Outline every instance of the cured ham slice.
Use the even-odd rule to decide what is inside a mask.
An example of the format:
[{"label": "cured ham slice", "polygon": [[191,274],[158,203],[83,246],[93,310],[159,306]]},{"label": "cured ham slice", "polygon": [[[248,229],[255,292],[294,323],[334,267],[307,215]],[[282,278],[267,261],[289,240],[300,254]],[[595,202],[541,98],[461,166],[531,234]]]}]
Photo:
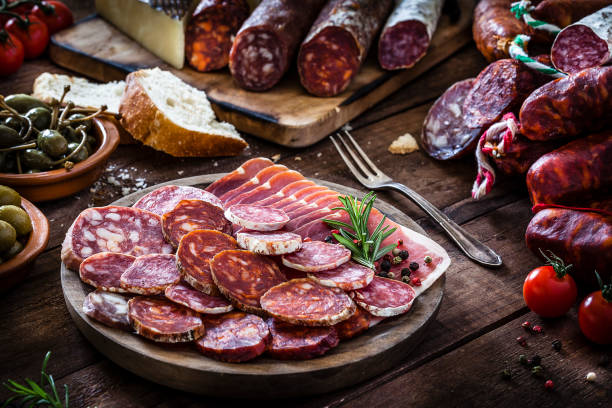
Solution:
[{"label": "cured ham slice", "polygon": [[318,220],[332,214],[334,212],[328,208],[322,208],[310,212],[296,218],[294,218],[285,225],[285,228],[290,231],[297,229],[313,221]]},{"label": "cured ham slice", "polygon": [[258,201],[257,204],[263,206],[269,206],[283,199],[288,197],[297,192],[308,187],[316,186],[314,182],[307,180],[300,180],[289,184],[276,193]]},{"label": "cured ham slice", "polygon": [[259,157],[247,161],[235,170],[209,185],[205,190],[219,197],[230,191],[237,188],[255,176],[261,170],[274,164],[272,161],[266,158]]},{"label": "cured ham slice", "polygon": [[246,193],[240,194],[236,196],[226,203],[227,208],[228,207],[235,204],[249,204],[257,202],[266,198],[276,193],[286,186],[294,182],[303,180],[305,178],[299,172],[292,170],[287,170],[271,177],[268,181]]},{"label": "cured ham slice", "polygon": [[227,192],[220,197],[219,198],[226,204],[234,198],[240,195],[248,192],[267,182],[269,179],[278,174],[288,170],[286,166],[280,165],[274,165],[265,168],[258,172],[255,176],[238,187]]},{"label": "cured ham slice", "polygon": [[315,192],[329,190],[328,188],[321,186],[316,185],[314,186],[308,187],[300,190],[287,197],[272,204],[271,206],[275,208],[283,208],[307,196]]},{"label": "cured ham slice", "polygon": [[[305,205],[313,204],[317,201],[323,198],[332,197],[337,197],[338,193],[328,189],[319,191],[307,195],[300,199],[282,208],[289,215],[293,214],[297,210],[301,211]],[[316,205],[314,205],[309,208],[317,209]]]}]

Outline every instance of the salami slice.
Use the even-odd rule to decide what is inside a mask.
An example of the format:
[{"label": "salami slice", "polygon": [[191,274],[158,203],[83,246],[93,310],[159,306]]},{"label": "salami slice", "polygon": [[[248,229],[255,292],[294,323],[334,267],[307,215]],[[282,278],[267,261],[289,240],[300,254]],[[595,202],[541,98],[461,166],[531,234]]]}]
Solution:
[{"label": "salami slice", "polygon": [[309,278],[324,286],[331,287],[336,287],[346,291],[354,290],[364,288],[371,282],[375,274],[374,270],[353,262],[349,261],[336,268],[329,270],[313,273],[308,273]]},{"label": "salami slice", "polygon": [[360,306],[357,306],[355,313],[350,318],[339,323],[333,326],[335,328],[340,340],[347,340],[356,336],[364,332],[370,328],[372,315]]},{"label": "salami slice", "polygon": [[240,87],[250,90],[257,91],[267,90],[277,84],[287,70],[301,41],[315,19],[325,0],[263,0],[239,30],[230,53],[230,70],[235,81]]},{"label": "salami slice", "polygon": [[235,307],[245,311],[259,314],[263,312],[260,302],[260,297],[269,289],[285,281],[285,277],[280,271],[277,265],[270,259],[249,251],[239,250],[226,250],[215,255],[211,262],[211,271],[213,280],[222,294],[232,301]]},{"label": "salami slice", "polygon": [[335,268],[349,261],[351,257],[351,251],[341,245],[327,243],[319,241],[311,241],[302,243],[301,250],[291,254],[282,256],[282,262],[285,266],[307,272],[317,272]]},{"label": "salami slice", "polygon": [[205,335],[195,342],[198,349],[206,356],[222,361],[236,363],[250,360],[260,355],[265,351],[270,340],[270,333],[266,322],[258,316],[235,311],[219,316],[206,315],[202,317],[207,329]]},{"label": "salami slice", "polygon": [[266,158],[259,157],[248,160],[235,170],[219,179],[208,186],[205,190],[218,197],[220,197],[227,192],[233,190],[246,182],[256,175],[262,169],[273,165],[272,161]]},{"label": "salami slice", "polygon": [[225,213],[225,217],[233,223],[250,230],[257,231],[275,231],[281,229],[290,219],[282,209],[278,209],[247,204],[237,204],[226,209]]},{"label": "salami slice", "polygon": [[404,69],[412,67],[425,55],[438,23],[444,1],[440,0],[397,0],[395,8],[389,17],[381,33],[378,46],[378,60],[382,68],[388,70]]},{"label": "salami slice", "polygon": [[101,290],[112,292],[124,293],[128,291],[121,287],[120,279],[122,275],[132,264],[136,258],[132,256],[118,253],[104,252],[92,255],[80,264],[79,270],[79,274],[82,281]]},{"label": "salami slice", "polygon": [[91,318],[100,322],[107,326],[117,328],[128,331],[132,331],[128,316],[128,299],[124,296],[99,290],[88,293],[84,300],[82,309],[85,314]]},{"label": "salami slice", "polygon": [[349,318],[355,311],[356,306],[346,293],[336,288],[326,288],[309,279],[295,279],[280,284],[268,290],[261,298],[261,307],[272,316],[280,320],[293,324],[308,326],[331,326]]},{"label": "salami slice", "polygon": [[557,36],[551,49],[551,59],[555,67],[560,71],[571,74],[585,69],[604,65],[612,59],[612,4],[586,17],[562,30]]},{"label": "salami slice", "polygon": [[345,90],[359,70],[368,53],[372,41],[380,29],[391,10],[392,0],[331,0],[325,6],[317,18],[301,46],[298,58],[298,69],[301,83],[308,92],[317,96],[334,96]]},{"label": "salami slice", "polygon": [[211,295],[218,294],[218,290],[212,279],[210,268],[210,260],[218,253],[225,250],[237,248],[236,240],[232,237],[218,231],[208,230],[197,230],[187,234],[182,238],[176,255],[177,265],[181,273],[182,278],[194,288],[204,293]]},{"label": "salami slice", "polygon": [[415,293],[411,286],[396,280],[378,277],[374,277],[371,283],[365,288],[356,290],[352,292],[353,299],[359,305],[375,316],[386,317],[394,316],[402,314],[408,311],[412,305],[415,297]]},{"label": "salami slice", "polygon": [[270,317],[267,322],[272,338],[267,350],[269,355],[276,359],[287,360],[302,360],[314,358],[322,355],[332,348],[336,347],[339,342],[338,336],[333,326],[321,327],[309,327],[292,325]]},{"label": "salami slice", "polygon": [[128,302],[129,316],[132,326],[138,334],[151,340],[158,342],[172,343],[193,341],[201,337],[205,332],[205,327],[198,313],[183,306],[161,299],[142,297],[135,297]]},{"label": "salami slice", "polygon": [[185,51],[186,61],[195,69],[201,72],[216,70],[225,67],[228,63],[230,50],[235,35],[249,14],[249,6],[246,0],[202,0],[195,9],[187,25],[185,35]]},{"label": "salami slice", "polygon": [[167,287],[180,282],[180,275],[176,265],[176,259],[174,255],[170,254],[149,254],[137,258],[121,276],[120,280],[120,284],[122,288],[131,293],[150,295],[162,294]]},{"label": "salami slice", "polygon": [[81,263],[84,259],[94,254],[102,252],[113,252],[136,256],[154,253],[172,253],[172,247],[165,242],[161,230],[161,220],[159,216],[148,211],[130,207],[108,206],[106,207],[95,207],[86,209],[77,217],[67,233],[62,245],[61,258],[67,267],[74,270],[78,270]]},{"label": "salami slice", "polygon": [[179,244],[182,237],[191,231],[203,229],[212,230],[216,230],[227,234],[231,234],[231,223],[226,220],[222,209],[207,202],[200,200],[181,200],[173,210],[163,215],[162,220],[162,225],[164,237],[176,248]]},{"label": "salami slice", "polygon": [[223,209],[223,204],[216,196],[204,190],[189,186],[180,186],[171,185],[164,186],[150,192],[139,199],[133,206],[135,208],[140,208],[154,213],[161,216],[170,211],[182,200],[200,200],[208,202],[222,209]]},{"label": "salami slice", "polygon": [[166,298],[176,303],[180,304],[200,313],[211,314],[222,314],[230,311],[234,308],[225,298],[218,296],[213,296],[205,294],[183,283],[179,283],[167,287],[164,293]]},{"label": "salami slice", "polygon": [[302,240],[300,236],[294,233],[277,231],[269,232],[246,231],[237,233],[237,242],[240,247],[259,254],[266,255],[282,255],[292,253],[298,251],[302,246]]},{"label": "salami slice", "polygon": [[442,94],[431,107],[424,121],[421,137],[423,147],[427,154],[438,160],[446,160],[460,157],[474,151],[480,135],[483,131],[482,127],[470,128],[465,124],[463,106],[466,96],[472,88],[475,79],[471,78],[455,83]]}]

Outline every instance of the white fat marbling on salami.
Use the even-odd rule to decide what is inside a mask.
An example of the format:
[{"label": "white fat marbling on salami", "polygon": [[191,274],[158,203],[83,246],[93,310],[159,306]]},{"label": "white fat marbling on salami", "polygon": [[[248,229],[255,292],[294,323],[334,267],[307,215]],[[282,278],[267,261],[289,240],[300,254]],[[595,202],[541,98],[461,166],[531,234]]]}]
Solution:
[{"label": "white fat marbling on salami", "polygon": [[230,302],[223,297],[219,296],[212,296],[199,291],[184,283],[179,283],[167,287],[164,293],[166,298],[174,302],[185,306],[199,313],[212,314],[221,314],[231,311],[233,307]]},{"label": "white fat marbling on salami", "polygon": [[292,253],[298,251],[302,245],[302,240],[300,236],[294,233],[277,231],[269,232],[247,231],[242,231],[236,234],[236,239],[240,247],[259,254],[266,255],[282,255]]},{"label": "white fat marbling on salami", "polygon": [[121,286],[121,275],[132,265],[136,258],[132,256],[118,253],[106,252],[101,252],[93,255],[84,260],[79,267],[79,274],[82,281],[101,290],[112,292],[116,292],[123,293],[128,291]]},{"label": "white fat marbling on salami", "polygon": [[335,268],[349,261],[351,254],[350,250],[341,245],[332,244],[319,241],[313,241],[309,242],[304,242],[301,249],[294,253],[282,256],[282,263],[286,266],[295,269],[307,272],[315,272],[327,270]]},{"label": "white fat marbling on salami", "polygon": [[132,207],[139,208],[152,212],[161,216],[166,213],[172,210],[181,200],[194,199],[205,201],[218,207],[223,209],[223,203],[213,194],[201,189],[189,186],[182,186],[170,185],[161,187],[148,193],[138,200]]},{"label": "white fat marbling on salami", "polygon": [[374,270],[351,261],[330,270],[312,273],[308,273],[309,278],[324,286],[331,287],[336,287],[346,291],[364,288],[371,282],[375,274]]},{"label": "white fat marbling on salami", "polygon": [[118,328],[124,330],[131,331],[131,327],[128,316],[128,299],[124,296],[114,293],[97,290],[90,293],[85,297],[82,308],[83,312],[91,318],[107,326]]},{"label": "white fat marbling on salami", "polygon": [[130,293],[150,295],[162,294],[167,287],[180,282],[180,275],[176,263],[176,259],[174,255],[170,254],[151,254],[138,257],[122,275],[120,279],[120,286]]},{"label": "white fat marbling on salami", "polygon": [[237,204],[226,209],[225,216],[231,222],[247,229],[255,231],[275,231],[281,229],[290,219],[288,215],[281,209],[260,206],[249,204]]},{"label": "white fat marbling on salami", "polygon": [[375,316],[386,317],[395,316],[407,312],[410,308],[416,296],[415,292],[411,286],[396,280],[388,279],[379,277],[375,277],[367,287],[353,291],[351,294],[356,303]]}]

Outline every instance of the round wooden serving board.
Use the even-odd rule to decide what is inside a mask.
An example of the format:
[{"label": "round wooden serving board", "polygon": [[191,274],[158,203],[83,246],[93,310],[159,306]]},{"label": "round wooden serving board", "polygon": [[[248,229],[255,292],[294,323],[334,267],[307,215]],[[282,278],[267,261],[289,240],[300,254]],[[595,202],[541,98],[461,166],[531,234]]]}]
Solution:
[{"label": "round wooden serving board", "polygon": [[[190,344],[166,344],[149,341],[139,336],[105,326],[87,317],[82,310],[83,299],[93,289],[80,281],[79,274],[69,270],[62,263],[61,272],[62,289],[68,309],[78,328],[99,351],[120,366],[147,379],[170,387],[195,393],[227,397],[262,398],[274,398],[323,393],[352,385],[378,375],[396,365],[422,340],[426,328],[436,315],[442,300],[445,280],[444,276],[417,298],[409,312],[396,318],[387,319],[356,338],[343,342],[322,357],[303,361],[286,361],[276,360],[263,356],[249,362],[237,364],[219,362],[203,356]],[[223,173],[181,179],[154,186],[127,196],[113,203],[115,205],[129,206],[146,193],[165,184],[204,186],[223,176]],[[377,201],[375,206],[393,220],[419,232],[424,233],[418,224],[394,207],[382,201]],[[363,195],[359,191],[336,184],[318,180],[313,180],[339,192],[356,196]]]}]

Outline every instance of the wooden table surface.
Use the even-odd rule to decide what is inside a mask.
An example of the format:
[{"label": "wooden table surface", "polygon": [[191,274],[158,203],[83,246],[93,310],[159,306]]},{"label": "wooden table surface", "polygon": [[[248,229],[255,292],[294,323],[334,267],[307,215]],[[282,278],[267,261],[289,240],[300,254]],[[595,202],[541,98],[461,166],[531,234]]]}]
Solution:
[{"label": "wooden table surface", "polygon": [[[414,189],[502,256],[505,264],[500,269],[486,269],[471,262],[447,239],[442,230],[406,199],[395,193],[380,193],[381,197],[406,212],[449,252],[453,262],[447,273],[446,291],[438,317],[429,329],[423,342],[394,369],[367,382],[329,394],[293,400],[266,401],[265,406],[302,407],[336,406],[357,407],[451,406],[546,407],[573,406],[611,407],[612,377],[611,368],[597,365],[612,350],[588,342],[579,332],[575,307],[566,317],[549,320],[539,318],[527,309],[522,298],[522,283],[527,272],[540,263],[524,246],[524,232],[532,214],[522,178],[504,179],[485,200],[475,201],[469,197],[475,171],[474,158],[448,162],[434,161],[421,152],[400,156],[390,154],[386,149],[395,138],[407,132],[418,136],[426,112],[436,98],[455,81],[475,76],[486,64],[472,43],[352,122],[353,134],[369,155],[383,170]],[[74,196],[39,205],[51,223],[50,243],[25,281],[0,296],[0,380],[38,378],[43,355],[49,350],[53,352],[48,368],[59,385],[69,384],[72,407],[216,407],[245,406],[245,401],[216,399],[176,391],[144,380],[117,366],[96,351],[79,332],[68,314],[60,285],[60,246],[68,226],[80,211],[92,205],[105,205],[119,198],[140,180],[150,185],[181,177],[230,171],[250,157],[280,155],[279,162],[306,175],[360,188],[327,139],[306,149],[292,150],[246,136],[250,148],[240,157],[209,159],[178,159],[139,145],[121,145],[110,159],[105,173],[95,189],[83,191]],[[25,64],[17,74],[0,80],[0,94],[31,92],[32,80],[41,72],[67,73],[42,57]],[[545,374],[542,378],[535,378],[517,362],[520,354],[541,356]],[[70,1],[78,19],[93,12],[93,1]],[[524,320],[544,326],[543,335],[528,334],[520,327]],[[543,384],[548,377],[556,383],[555,391],[546,391]],[[509,367],[513,374],[511,381],[502,380],[500,372]],[[585,382],[585,374],[592,371],[598,374],[596,383]],[[562,340],[562,352],[553,351],[551,341]],[[526,336],[528,345],[525,349],[514,340],[521,335]],[[120,180],[122,187],[108,182],[110,176]],[[9,395],[3,387],[0,391],[0,402]],[[118,176],[129,174],[125,181]]]}]

